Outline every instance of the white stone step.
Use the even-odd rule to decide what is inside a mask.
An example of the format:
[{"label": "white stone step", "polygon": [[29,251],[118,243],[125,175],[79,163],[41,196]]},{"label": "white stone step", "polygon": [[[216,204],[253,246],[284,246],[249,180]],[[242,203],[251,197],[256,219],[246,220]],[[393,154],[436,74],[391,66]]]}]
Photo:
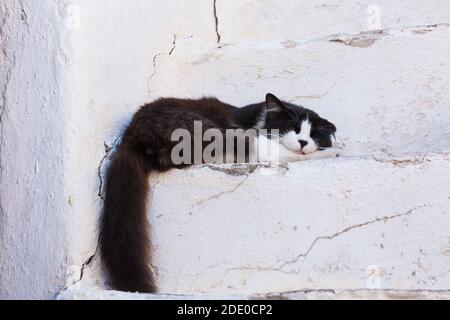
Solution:
[{"label": "white stone step", "polygon": [[[246,295],[307,290],[356,290],[360,289],[399,290],[450,290],[450,156],[447,152],[387,157],[348,157],[300,162],[271,167],[247,165],[198,166],[185,170],[175,170],[151,177],[150,216],[155,247],[155,267],[160,292],[174,294],[195,294]],[[103,279],[96,258],[84,268],[83,279],[72,288],[82,288],[81,297],[90,288],[102,288]]]},{"label": "white stone step", "polygon": [[347,155],[358,156],[379,153],[401,154],[405,153],[450,151],[450,92],[447,81],[450,70],[448,55],[450,48],[450,30],[450,24],[439,25],[391,29],[349,34],[340,33],[310,38],[292,38],[288,41],[275,41],[249,42],[217,45],[199,42],[194,38],[178,39],[174,50],[163,52],[156,57],[154,72],[148,81],[149,92],[157,92],[158,96],[199,97],[212,94],[232,105],[240,106],[261,101],[267,92],[272,92],[284,100],[304,105],[336,124],[338,141],[344,146]]},{"label": "white stone step", "polygon": [[[344,149],[343,158],[294,163],[277,167],[233,166],[202,166],[155,175],[150,180],[152,191],[149,212],[155,246],[155,265],[160,292],[171,294],[205,294],[246,295],[319,289],[354,290],[369,289],[388,290],[448,290],[450,286],[450,232],[450,159],[449,93],[447,82],[450,66],[448,59],[450,26],[443,24],[348,34],[315,35],[309,38],[301,35],[288,41],[248,41],[218,44],[203,42],[195,38],[175,38],[168,48],[153,57],[153,71],[148,80],[148,91],[161,96],[197,97],[213,93],[225,101],[239,106],[261,100],[267,92],[273,92],[285,100],[305,105],[336,124],[338,142]],[[80,283],[80,268],[75,266],[73,282],[84,291],[104,288],[97,255],[83,270]],[[96,224],[96,217],[90,214],[86,220]],[[100,170],[108,161],[102,161]],[[95,239],[93,232],[88,241]]]},{"label": "white stone step", "polygon": [[[450,137],[449,78],[450,1],[444,0],[377,0],[380,26],[374,26],[373,0],[348,1],[238,0],[216,1],[136,0],[124,10],[124,1],[61,1],[1,1],[0,36],[1,153],[0,298],[51,298],[66,283],[70,290],[93,290],[102,284],[95,252],[100,208],[104,146],[111,144],[138,106],[161,96],[193,97],[212,95],[238,106],[259,101],[270,91],[289,101],[306,105],[336,124],[346,158],[295,164],[282,168],[212,168],[198,167],[155,177],[153,205],[149,212],[154,225],[158,281],[162,292],[238,295],[317,288],[349,289],[375,287],[414,290],[449,288],[448,195]],[[414,155],[397,158],[406,152]]]},{"label": "white stone step", "polygon": [[429,0],[425,3],[420,0],[399,0],[395,1],[381,0],[374,2],[369,0],[353,1],[329,0],[320,2],[314,1],[267,0],[263,2],[252,0],[215,0],[216,14],[218,22],[218,31],[222,43],[262,42],[273,40],[286,40],[322,36],[341,32],[354,33],[368,29],[399,28],[407,26],[430,25],[439,22],[450,22],[450,3],[440,0]]},{"label": "white stone step", "polygon": [[445,300],[450,300],[450,290],[316,290],[259,294],[248,295],[202,294],[188,294],[184,295],[178,294],[159,294],[161,295],[132,293],[108,290],[90,289],[73,289],[60,293],[57,298],[59,300],[328,300],[332,299],[337,300],[432,300],[440,299]]}]

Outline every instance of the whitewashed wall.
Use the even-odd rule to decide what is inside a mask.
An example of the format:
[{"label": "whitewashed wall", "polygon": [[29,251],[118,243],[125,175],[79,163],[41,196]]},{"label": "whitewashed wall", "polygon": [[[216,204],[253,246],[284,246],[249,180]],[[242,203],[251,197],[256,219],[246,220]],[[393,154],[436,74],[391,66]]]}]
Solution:
[{"label": "whitewashed wall", "polygon": [[[237,106],[262,100],[267,90],[313,109],[338,124],[338,137],[347,157],[372,156],[406,157],[416,160],[418,151],[433,163],[426,173],[443,175],[435,186],[432,176],[420,176],[421,164],[413,162],[411,172],[405,173],[365,159],[345,159],[330,163],[333,172],[345,172],[332,177],[324,169],[319,180],[326,185],[359,191],[351,173],[374,169],[381,174],[372,183],[386,181],[388,191],[400,190],[406,178],[413,179],[407,193],[395,192],[401,203],[386,202],[384,192],[373,198],[368,195],[357,210],[344,211],[341,202],[326,213],[332,224],[329,233],[346,227],[339,221],[345,212],[355,215],[359,212],[366,218],[347,221],[351,225],[403,213],[414,207],[407,199],[417,197],[430,187],[435,193],[426,193],[427,214],[449,223],[449,206],[445,191],[449,168],[445,152],[450,150],[450,66],[448,60],[450,52],[450,3],[444,0],[420,1],[378,1],[381,31],[372,31],[374,14],[371,1],[234,1],[116,0],[18,1],[0,0],[1,75],[1,190],[0,297],[51,298],[60,290],[80,279],[82,269],[98,281],[95,263],[83,268],[95,251],[101,180],[99,176],[107,162],[103,160],[121,130],[139,106],[159,96],[195,97],[212,94]],[[187,179],[177,172],[159,178],[163,187],[154,190],[156,197],[151,219],[164,213],[165,223],[155,221],[158,262],[161,268],[160,285],[164,291],[258,291],[337,286],[338,273],[317,272],[317,278],[300,279],[296,288],[286,286],[293,278],[282,278],[276,285],[263,287],[251,285],[253,277],[277,277],[272,273],[246,276],[240,273],[213,288],[214,278],[227,269],[252,264],[252,268],[265,267],[274,255],[263,259],[257,254],[251,262],[243,259],[232,266],[225,264],[204,275],[204,281],[192,286],[196,273],[204,269],[207,259],[197,265],[187,246],[204,241],[195,234],[211,227],[191,217],[194,233],[186,235],[188,240],[171,242],[164,234],[186,234],[178,215],[186,210],[171,210],[165,192],[172,189],[172,183],[197,187],[195,197],[176,188],[182,208],[194,205],[198,199],[208,198],[210,187],[218,193],[233,190],[235,181],[219,172],[205,175],[203,169],[191,169]],[[439,241],[424,240],[435,254],[427,260],[435,269],[426,269],[424,277],[445,274],[448,233],[431,224],[429,229],[405,229],[412,238],[435,232],[439,232]],[[435,281],[400,280],[409,270],[399,268],[389,285],[400,288],[450,288],[448,276]],[[278,208],[292,222],[300,200],[308,201],[307,197],[296,199],[294,191]],[[199,215],[215,210],[216,220],[231,214],[231,219],[240,220],[240,213],[217,201],[213,208],[203,208]],[[296,178],[270,178],[271,191],[299,188]],[[319,218],[309,221],[311,239],[322,233]],[[365,276],[341,277],[355,288],[365,283]],[[279,238],[277,246],[303,240],[286,235]],[[267,181],[259,175],[249,175],[254,188]],[[359,256],[341,260],[337,256],[337,263],[353,265]],[[259,204],[247,208],[250,218],[260,210]],[[398,263],[406,264],[420,256],[412,253]],[[243,196],[232,198],[234,205],[246,202]],[[365,272],[370,263],[368,258],[359,268]],[[296,254],[286,248],[284,259]],[[312,172],[329,162],[312,165]],[[249,233],[257,238],[260,230],[254,228]],[[188,275],[174,276],[183,267]],[[373,211],[373,203],[378,203],[379,214]],[[269,220],[276,226],[279,222],[275,216]],[[391,249],[389,258],[400,253]],[[221,248],[209,246],[211,253]]]},{"label": "whitewashed wall", "polygon": [[74,223],[67,206],[66,154],[68,137],[67,122],[69,118],[70,92],[71,88],[66,74],[69,68],[67,59],[71,56],[70,36],[63,26],[60,13],[63,6],[53,1],[0,1],[0,116],[1,179],[0,198],[0,298],[52,298],[58,289],[64,287],[69,245],[68,225]]}]

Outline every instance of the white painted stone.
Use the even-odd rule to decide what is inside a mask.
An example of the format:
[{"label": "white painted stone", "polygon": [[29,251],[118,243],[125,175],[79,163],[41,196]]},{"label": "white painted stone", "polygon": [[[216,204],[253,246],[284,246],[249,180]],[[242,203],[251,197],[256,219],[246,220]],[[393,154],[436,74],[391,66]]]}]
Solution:
[{"label": "white painted stone", "polygon": [[160,92],[162,96],[186,96],[197,97],[214,93],[224,100],[239,106],[260,101],[266,92],[273,92],[288,101],[302,104],[316,111],[336,124],[338,129],[337,137],[345,148],[345,155],[368,155],[376,153],[400,154],[410,152],[444,151],[450,149],[450,96],[449,83],[450,65],[449,61],[450,41],[442,40],[450,38],[450,26],[444,25],[438,27],[389,30],[359,35],[335,35],[312,40],[293,40],[287,44],[283,42],[270,42],[224,46],[219,48],[213,45],[202,45],[190,39],[179,43],[176,51],[169,57],[160,58],[156,74],[149,83],[151,91]]},{"label": "white painted stone", "polygon": [[65,170],[66,126],[69,115],[67,111],[68,102],[68,78],[69,66],[66,58],[71,55],[70,37],[66,29],[61,27],[64,22],[65,4],[61,1],[26,1],[9,0],[0,2],[0,196],[0,299],[29,298],[37,299],[51,298],[64,287],[69,247],[68,242],[68,225],[72,222],[67,211]]},{"label": "white painted stone", "polygon": [[[108,146],[112,146],[117,137],[136,109],[145,102],[149,102],[157,96],[157,92],[149,92],[147,84],[160,57],[168,54],[174,46],[174,39],[194,36],[200,41],[214,41],[214,21],[212,11],[212,4],[206,5],[200,0],[181,2],[176,0],[160,1],[136,0],[131,1],[113,0],[91,0],[87,1],[74,1],[80,16],[79,28],[71,29],[74,46],[74,54],[69,58],[72,68],[72,90],[66,93],[71,97],[70,111],[71,117],[68,126],[66,149],[67,185],[68,193],[72,200],[71,213],[74,217],[70,222],[70,264],[81,265],[94,253],[96,247],[98,215],[102,201],[99,196],[99,168]],[[196,19],[191,18],[198,14]]]},{"label": "white painted stone", "polygon": [[[280,41],[325,36],[338,33],[357,33],[370,30],[376,29],[397,28],[434,24],[450,21],[450,3],[445,0],[398,0],[394,1],[386,0],[344,0],[263,0],[215,0],[217,9],[221,42],[226,43],[251,42],[260,42],[276,40]],[[379,23],[374,23],[374,19],[379,17]]]},{"label": "white painted stone", "polygon": [[[449,67],[449,1],[378,1],[382,11],[381,27],[386,31],[357,35],[367,29],[367,1],[217,1],[214,16],[214,1],[140,0],[66,0],[62,1],[0,0],[0,112],[1,116],[0,263],[0,298],[50,298],[67,286],[102,286],[102,277],[97,271],[97,257],[86,267],[96,248],[98,214],[101,203],[99,194],[105,154],[139,106],[161,95],[192,97],[211,94],[237,106],[262,100],[267,90],[313,109],[337,124],[340,143],[351,158],[294,164],[288,168],[259,168],[234,192],[244,176],[231,176],[206,168],[193,168],[184,172],[175,171],[158,177],[149,214],[154,223],[159,282],[163,292],[258,292],[316,287],[439,288],[448,289],[448,233],[443,232],[448,216],[448,160],[444,159],[450,147]],[[305,262],[288,264],[280,271],[256,271],[251,268],[272,268],[278,259],[291,260],[321,236],[331,235],[347,227],[388,215],[403,214],[423,202],[427,205],[406,216],[354,229],[331,240],[318,240]],[[411,162],[404,167],[374,160],[371,156],[418,158],[417,152],[427,153],[424,163]],[[236,251],[231,235],[246,245],[248,252]],[[297,213],[306,198],[316,205],[307,204],[304,216]],[[241,219],[256,226],[250,229],[236,223]],[[220,255],[211,250],[219,245],[225,246]],[[174,192],[177,200],[169,199],[164,191]],[[297,192],[310,186],[318,192]],[[358,242],[372,244],[367,248],[357,247]],[[307,273],[289,274],[301,267]],[[298,233],[287,228],[296,222]],[[223,192],[217,199],[202,201]],[[385,241],[379,232],[385,226]],[[345,190],[353,190],[346,200]],[[374,198],[368,186],[375,188]],[[226,270],[235,267],[248,270]],[[384,249],[376,247],[383,241]],[[318,207],[324,216],[316,214]]]},{"label": "white painted stone", "polygon": [[100,181],[98,175],[99,167],[105,152],[105,144],[111,145],[131,115],[140,105],[153,99],[158,93],[148,93],[147,82],[154,70],[154,58],[170,53],[174,39],[195,36],[198,40],[215,42],[214,20],[212,2],[206,5],[200,0],[181,3],[177,0],[159,1],[135,0],[128,2],[116,0],[61,0],[0,0],[0,106],[1,122],[0,275],[0,298],[52,298],[67,284],[72,282],[74,267],[82,265],[93,253],[96,247],[98,214],[101,202],[98,192]]},{"label": "white painted stone", "polygon": [[[430,154],[420,156],[397,158],[344,158],[299,162],[281,166],[263,168],[251,166],[202,166],[184,170],[176,170],[149,178],[152,186],[150,216],[155,246],[155,264],[160,292],[185,294],[196,293],[246,294],[317,289],[354,289],[441,290],[450,288],[449,250],[450,198],[450,158],[448,154]],[[82,288],[97,280],[96,286],[103,287],[97,262],[85,272],[87,282],[81,284]]]},{"label": "white painted stone", "polygon": [[428,300],[450,300],[450,291],[446,290],[346,290],[314,290],[276,293],[270,293],[262,295],[247,295],[203,294],[179,295],[174,294],[160,295],[131,293],[108,290],[101,290],[90,288],[84,289],[72,289],[65,291],[58,295],[58,300],[181,300],[261,300],[328,300],[332,299],[339,300]]}]

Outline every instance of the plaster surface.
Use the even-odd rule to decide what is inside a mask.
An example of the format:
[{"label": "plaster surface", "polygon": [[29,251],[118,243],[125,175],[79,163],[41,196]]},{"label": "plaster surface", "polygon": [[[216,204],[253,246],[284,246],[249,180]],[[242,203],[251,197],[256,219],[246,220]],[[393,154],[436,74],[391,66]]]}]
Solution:
[{"label": "plaster surface", "polygon": [[315,38],[338,33],[357,33],[370,30],[393,28],[397,29],[406,27],[437,24],[450,21],[450,2],[443,0],[431,0],[427,1],[415,0],[399,0],[395,1],[383,0],[374,1],[366,0],[325,0],[314,1],[302,0],[298,1],[286,0],[215,0],[217,10],[218,26],[221,42],[226,43],[262,42],[276,40],[283,41],[287,40]]},{"label": "plaster surface", "polygon": [[59,290],[64,289],[68,252],[68,227],[71,223],[71,218],[68,214],[65,192],[66,186],[65,174],[66,122],[69,116],[67,112],[69,86],[67,57],[71,55],[70,37],[64,26],[65,1],[0,1],[0,185],[0,299],[32,299],[53,298]]},{"label": "plaster surface", "polygon": [[101,290],[91,288],[83,290],[75,289],[71,289],[58,295],[58,300],[182,300],[274,300],[365,300],[446,300],[450,299],[450,291],[446,290],[343,290],[315,290],[273,293],[258,295],[259,294],[247,295],[243,294],[239,295],[213,294],[196,294],[178,295],[174,294],[160,295],[131,293],[108,290]]},{"label": "plaster surface", "polygon": [[[118,137],[139,106],[161,96],[192,97],[211,95],[238,106],[260,101],[270,91],[289,101],[303,104],[337,124],[339,145],[345,150],[341,159],[302,163],[274,168],[240,168],[241,175],[219,168],[198,167],[151,177],[152,191],[149,216],[154,226],[158,279],[163,292],[261,293],[309,288],[386,288],[408,290],[449,289],[448,256],[448,196],[450,136],[450,66],[448,60],[450,52],[450,2],[442,0],[377,1],[381,12],[378,29],[374,31],[372,1],[246,1],[106,0],[66,0],[60,1],[0,0],[0,211],[0,298],[52,298],[65,288],[103,288],[97,260],[97,222],[102,200],[103,173]],[[166,194],[171,193],[179,200],[173,201]]]},{"label": "plaster surface", "polygon": [[[223,166],[200,166],[185,170],[176,170],[151,177],[150,218],[155,249],[155,266],[160,292],[186,294],[195,293],[246,294],[319,289],[339,289],[444,290],[450,287],[449,251],[450,195],[450,159],[448,153],[397,157],[370,157],[344,158],[299,162],[278,166],[227,165]],[[85,269],[86,282],[77,285],[104,287],[98,261],[94,259],[92,265]]]},{"label": "plaster surface", "polygon": [[345,148],[345,155],[398,154],[411,152],[444,151],[450,149],[449,104],[450,96],[449,83],[450,65],[448,58],[450,51],[450,42],[442,40],[450,37],[450,27],[446,24],[436,26],[428,26],[348,34],[334,34],[310,40],[294,39],[289,41],[234,44],[218,47],[214,45],[201,44],[191,39],[180,41],[172,55],[159,58],[156,75],[148,82],[151,92],[159,92],[161,96],[181,96],[200,97],[214,92],[225,101],[240,106],[260,101],[266,92],[272,92],[285,100],[303,105],[316,111],[336,124],[338,130],[337,135],[341,146]]}]

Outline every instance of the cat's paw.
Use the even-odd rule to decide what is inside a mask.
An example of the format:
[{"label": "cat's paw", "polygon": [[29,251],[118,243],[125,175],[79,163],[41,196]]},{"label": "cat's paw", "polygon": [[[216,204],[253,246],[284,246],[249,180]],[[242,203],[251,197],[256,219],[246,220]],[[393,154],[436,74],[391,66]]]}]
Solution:
[{"label": "cat's paw", "polygon": [[317,152],[316,153],[319,159],[320,158],[332,158],[339,157],[341,152],[341,150],[337,148],[326,148],[328,149],[321,150]]}]

